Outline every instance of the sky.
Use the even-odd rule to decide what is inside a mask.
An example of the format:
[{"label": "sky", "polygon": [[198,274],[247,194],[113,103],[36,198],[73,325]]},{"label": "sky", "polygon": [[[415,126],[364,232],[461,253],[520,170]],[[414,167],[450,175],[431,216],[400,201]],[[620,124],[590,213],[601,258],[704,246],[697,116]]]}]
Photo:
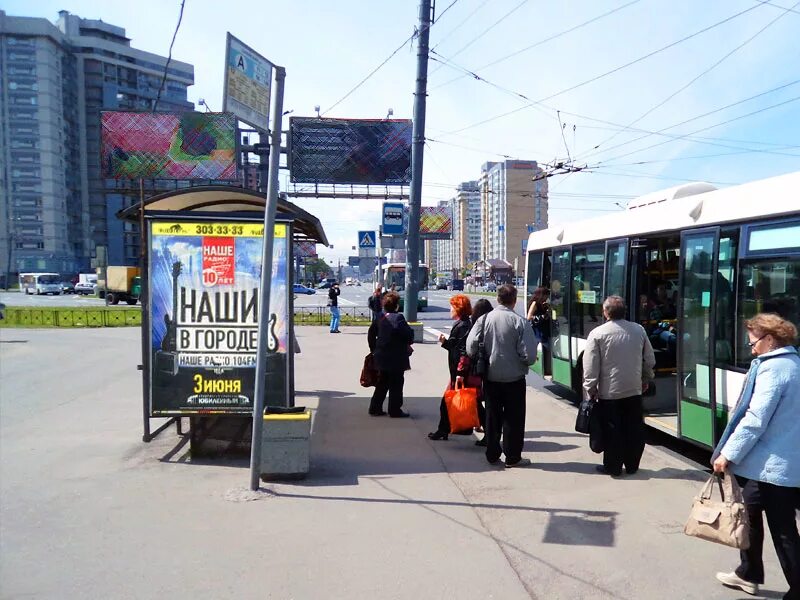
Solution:
[{"label": "sky", "polygon": [[[705,181],[724,187],[800,170],[800,3],[789,0],[567,0],[438,0],[431,30],[422,204],[431,205],[451,197],[460,182],[479,179],[482,163],[512,158],[536,160],[543,165],[564,162],[578,171],[549,177],[551,225],[621,211],[630,198],[690,181]],[[287,72],[284,106],[294,116],[314,116],[318,104],[324,117],[385,118],[390,107],[396,118],[412,118],[416,70],[416,44],[412,37],[420,15],[417,0],[302,0],[262,2],[187,0],[172,57],[195,66],[195,85],[189,88],[189,101],[204,99],[211,110],[221,111],[226,31],[233,34]],[[124,27],[134,47],[166,56],[178,18],[181,0],[147,0],[101,3],[85,0],[4,0],[4,10],[10,15],[43,17],[55,22],[59,9]],[[318,248],[321,256],[335,263],[354,253],[358,230],[377,230],[382,200],[346,200],[323,198],[295,202],[319,217],[334,249]],[[364,84],[357,85],[396,51]],[[282,172],[281,187],[287,189],[288,173]]]}]

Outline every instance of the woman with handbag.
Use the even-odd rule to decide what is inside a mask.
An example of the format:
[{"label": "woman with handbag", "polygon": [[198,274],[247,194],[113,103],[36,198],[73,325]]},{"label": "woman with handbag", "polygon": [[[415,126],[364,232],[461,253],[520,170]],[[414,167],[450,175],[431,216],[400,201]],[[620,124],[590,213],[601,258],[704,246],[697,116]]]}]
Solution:
[{"label": "woman with handbag", "polygon": [[750,348],[754,356],[738,402],[730,416],[728,424],[712,457],[714,473],[732,473],[742,487],[750,526],[750,547],[740,552],[741,565],[732,573],[717,573],[716,577],[723,585],[740,589],[749,594],[756,594],[764,579],[762,554],[764,534],[763,517],[765,513],[779,562],[790,587],[783,600],[800,600],[800,538],[795,518],[795,503],[800,490],[800,357],[796,348],[798,330],[794,324],[774,314],[762,313],[745,322]]},{"label": "woman with handbag", "polygon": [[368,334],[368,344],[374,358],[374,363],[380,373],[369,407],[369,414],[373,416],[382,416],[386,414],[383,410],[383,404],[388,391],[388,413],[390,417],[397,418],[409,417],[409,413],[402,410],[403,400],[404,372],[410,369],[410,356],[413,351],[412,346],[415,335],[403,315],[397,312],[400,298],[396,292],[388,292],[383,298],[382,303],[384,314],[369,327]]},{"label": "woman with handbag", "polygon": [[[449,299],[451,308],[450,315],[456,321],[451,330],[449,337],[440,335],[438,340],[442,348],[448,351],[448,365],[450,377],[449,389],[453,388],[457,376],[467,374],[458,370],[462,357],[466,356],[466,340],[472,325],[470,318],[472,314],[472,307],[469,298],[463,294],[456,294]],[[437,430],[428,434],[428,438],[432,440],[447,440],[451,429],[446,403],[443,396],[440,405],[440,419]]]}]

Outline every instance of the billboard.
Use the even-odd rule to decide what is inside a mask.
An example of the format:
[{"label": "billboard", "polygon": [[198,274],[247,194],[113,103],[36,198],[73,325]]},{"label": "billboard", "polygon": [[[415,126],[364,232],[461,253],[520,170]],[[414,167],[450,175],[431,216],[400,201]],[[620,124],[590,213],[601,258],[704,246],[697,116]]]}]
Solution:
[{"label": "billboard", "polygon": [[[450,207],[421,206],[420,211],[420,222],[419,231],[421,239],[452,239],[452,213]],[[406,206],[404,215],[406,234],[408,229],[408,216],[409,210]]]},{"label": "billboard", "polygon": [[206,113],[188,112],[180,114],[112,111],[103,111],[101,115],[101,166],[105,177],[120,179],[203,179],[232,180],[237,178],[236,143],[236,119],[232,113]]},{"label": "billboard", "polygon": [[[149,272],[150,412],[151,416],[222,413],[252,414],[254,398],[263,230],[263,223],[248,222],[178,221],[155,221],[150,223]],[[287,269],[290,235],[288,223],[276,223],[275,230],[268,329],[266,405],[288,406],[288,382],[289,296],[287,292]]]},{"label": "billboard", "polygon": [[309,117],[292,117],[290,121],[289,148],[290,181],[300,183],[357,184],[402,185],[410,183],[411,175],[412,120],[379,120],[325,119]]},{"label": "billboard", "polygon": [[238,119],[265,132],[269,129],[269,110],[273,64],[235,37],[227,32],[226,45],[226,63],[223,93],[223,110],[235,114]]},{"label": "billboard", "polygon": [[316,246],[316,242],[306,241],[300,241],[294,243],[293,248],[294,249],[293,256],[296,257],[313,257],[317,256]]}]

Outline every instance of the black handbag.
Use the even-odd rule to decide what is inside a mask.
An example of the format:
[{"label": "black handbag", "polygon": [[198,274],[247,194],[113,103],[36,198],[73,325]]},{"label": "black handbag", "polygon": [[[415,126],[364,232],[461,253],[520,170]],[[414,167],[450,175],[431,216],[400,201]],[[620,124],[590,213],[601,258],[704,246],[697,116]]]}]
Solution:
[{"label": "black handbag", "polygon": [[603,414],[604,406],[599,402],[595,402],[591,410],[589,425],[589,445],[591,450],[595,453],[600,453],[604,452],[605,448],[603,432]]},{"label": "black handbag", "polygon": [[575,431],[585,434],[589,434],[591,430],[590,426],[591,416],[595,403],[593,400],[587,398],[580,403],[575,425]]},{"label": "black handbag", "polygon": [[473,370],[474,374],[485,379],[488,369],[488,363],[484,341],[485,316],[484,318],[481,330],[478,337],[478,346],[474,361]]}]

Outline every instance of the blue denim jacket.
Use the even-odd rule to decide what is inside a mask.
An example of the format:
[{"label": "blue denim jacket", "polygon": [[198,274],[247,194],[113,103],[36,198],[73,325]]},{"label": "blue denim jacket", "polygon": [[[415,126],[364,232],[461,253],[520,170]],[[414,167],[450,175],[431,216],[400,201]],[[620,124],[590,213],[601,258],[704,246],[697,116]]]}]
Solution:
[{"label": "blue denim jacket", "polygon": [[785,487],[800,487],[800,357],[794,347],[788,346],[764,354],[753,360],[738,402],[731,415],[727,426],[714,452],[712,460],[721,454],[732,463],[729,468],[733,473],[751,479]]}]

